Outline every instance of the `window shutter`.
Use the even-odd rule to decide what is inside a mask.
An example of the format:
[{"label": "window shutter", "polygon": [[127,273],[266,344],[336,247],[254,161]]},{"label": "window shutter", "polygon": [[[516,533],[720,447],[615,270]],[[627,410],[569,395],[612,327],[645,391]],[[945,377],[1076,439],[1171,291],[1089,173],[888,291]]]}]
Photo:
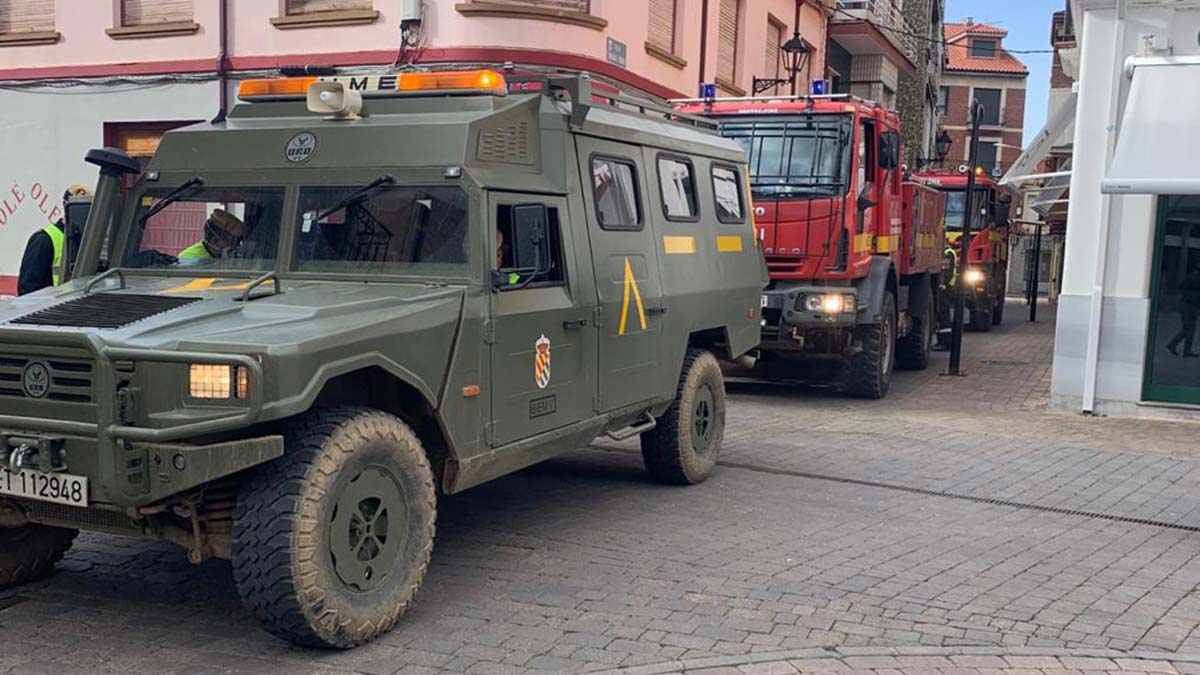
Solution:
[{"label": "window shutter", "polygon": [[122,13],[122,26],[144,26],[164,23],[189,22],[193,21],[193,0],[123,0]]},{"label": "window shutter", "polygon": [[[765,61],[764,78],[780,79],[780,46],[783,42],[785,29],[782,25],[769,19],[765,49]],[[776,93],[778,93],[778,87],[775,87]]]},{"label": "window shutter", "polygon": [[49,32],[55,30],[54,11],[54,0],[0,0],[0,34],[35,32]]},{"label": "window shutter", "polygon": [[671,53],[675,53],[676,9],[676,0],[650,0],[649,29],[649,42],[658,47]]},{"label": "window shutter", "polygon": [[349,10],[372,10],[372,0],[286,0],[286,15],[300,15],[313,13]]},{"label": "window shutter", "polygon": [[736,59],[738,44],[739,0],[721,0],[719,19],[718,52],[717,76],[728,83],[733,84],[736,78]]}]

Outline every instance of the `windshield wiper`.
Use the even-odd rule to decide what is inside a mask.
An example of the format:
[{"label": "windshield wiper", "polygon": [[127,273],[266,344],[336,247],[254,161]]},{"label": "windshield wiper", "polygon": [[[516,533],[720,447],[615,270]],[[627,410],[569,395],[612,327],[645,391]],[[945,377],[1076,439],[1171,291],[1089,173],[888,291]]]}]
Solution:
[{"label": "windshield wiper", "polygon": [[395,178],[389,174],[385,174],[352,193],[341,200],[315,217],[312,221],[319,223],[329,216],[343,209],[364,199],[373,192],[386,185],[390,185],[395,183]]},{"label": "windshield wiper", "polygon": [[194,176],[163,197],[148,210],[144,215],[139,218],[138,224],[142,225],[152,217],[160,212],[168,206],[182,198],[189,192],[196,188],[203,186],[204,180],[198,176]]}]

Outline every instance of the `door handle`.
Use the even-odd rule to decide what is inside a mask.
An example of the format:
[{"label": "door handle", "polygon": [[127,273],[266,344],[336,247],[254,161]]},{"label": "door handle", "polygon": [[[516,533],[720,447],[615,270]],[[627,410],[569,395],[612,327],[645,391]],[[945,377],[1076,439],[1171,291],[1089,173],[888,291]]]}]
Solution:
[{"label": "door handle", "polygon": [[579,318],[581,319],[565,320],[562,322],[564,329],[582,328],[588,325],[588,321],[586,318]]},{"label": "door handle", "polygon": [[664,315],[668,312],[666,307],[652,307],[645,310],[646,314],[651,316],[658,315]]}]

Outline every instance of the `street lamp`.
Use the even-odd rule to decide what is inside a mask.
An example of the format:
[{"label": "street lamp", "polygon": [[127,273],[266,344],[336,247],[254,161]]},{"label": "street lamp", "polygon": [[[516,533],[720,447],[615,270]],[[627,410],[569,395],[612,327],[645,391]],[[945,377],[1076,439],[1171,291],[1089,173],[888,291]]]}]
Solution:
[{"label": "street lamp", "polygon": [[935,139],[935,152],[937,161],[940,163],[944,161],[954,140],[944,128]]},{"label": "street lamp", "polygon": [[793,36],[780,46],[784,67],[788,78],[762,78],[754,77],[752,81],[753,94],[759,94],[779,85],[794,85],[798,74],[806,65],[813,51],[813,46],[800,36],[799,32],[795,32]]}]

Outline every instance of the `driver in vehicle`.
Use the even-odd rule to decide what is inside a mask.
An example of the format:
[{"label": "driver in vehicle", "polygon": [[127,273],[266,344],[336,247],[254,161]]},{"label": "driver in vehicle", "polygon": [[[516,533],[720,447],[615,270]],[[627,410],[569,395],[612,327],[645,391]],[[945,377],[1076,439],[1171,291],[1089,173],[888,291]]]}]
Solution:
[{"label": "driver in vehicle", "polygon": [[187,265],[221,258],[228,251],[235,247],[248,236],[250,229],[243,221],[224,209],[218,208],[212,211],[205,223],[202,240],[182,250],[177,257],[181,264]]}]

